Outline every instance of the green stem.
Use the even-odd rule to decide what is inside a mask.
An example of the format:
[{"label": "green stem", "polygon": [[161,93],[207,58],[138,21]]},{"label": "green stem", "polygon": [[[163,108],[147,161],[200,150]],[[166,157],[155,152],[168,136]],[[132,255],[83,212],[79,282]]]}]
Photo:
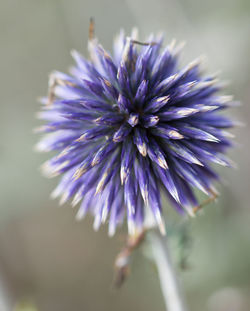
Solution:
[{"label": "green stem", "polygon": [[149,231],[149,236],[153,253],[153,255],[157,268],[161,286],[162,292],[166,305],[167,311],[187,311],[184,301],[183,297],[175,271],[171,260],[167,243],[166,237],[161,235],[158,231],[152,229],[150,233]]}]

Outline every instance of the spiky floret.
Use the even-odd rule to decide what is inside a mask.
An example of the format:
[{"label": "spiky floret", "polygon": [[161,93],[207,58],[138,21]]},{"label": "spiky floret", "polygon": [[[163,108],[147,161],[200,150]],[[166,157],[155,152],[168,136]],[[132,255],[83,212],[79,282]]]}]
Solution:
[{"label": "spiky floret", "polygon": [[73,197],[73,205],[82,202],[76,216],[80,220],[89,210],[95,216],[94,227],[99,228],[100,224],[109,219],[109,234],[114,234],[117,225],[121,223],[126,215],[130,235],[143,228],[147,214],[152,214],[164,233],[164,222],[162,218],[161,191],[166,194],[173,206],[180,212],[187,211],[191,216],[199,205],[193,192],[194,187],[209,195],[214,194],[212,183],[219,178],[211,167],[212,162],[226,166],[231,164],[224,154],[230,145],[229,134],[224,130],[233,126],[233,122],[219,113],[232,104],[232,97],[218,95],[221,86],[213,76],[203,77],[199,69],[199,60],[193,62],[181,69],[177,68],[179,47],[171,44],[162,49],[162,38],[151,36],[145,45],[140,45],[134,35],[126,38],[122,31],[114,42],[113,56],[107,53],[95,38],[89,41],[90,60],[87,60],[75,51],[71,53],[77,65],[71,69],[71,75],[53,71],[50,81],[48,97],[42,100],[43,107],[38,116],[48,122],[38,130],[47,133],[37,146],[42,151],[57,151],[56,155],[43,165],[43,169],[50,176],[64,175],[52,195],[56,197],[61,196],[61,204]]}]

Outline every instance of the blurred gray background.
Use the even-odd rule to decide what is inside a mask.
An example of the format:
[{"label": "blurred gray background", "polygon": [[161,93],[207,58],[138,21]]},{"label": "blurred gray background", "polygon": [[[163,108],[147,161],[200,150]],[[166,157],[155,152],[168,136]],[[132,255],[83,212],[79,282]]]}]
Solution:
[{"label": "blurred gray background", "polygon": [[[105,227],[97,233],[93,233],[91,216],[79,223],[75,222],[74,216],[76,212],[68,205],[58,208],[58,202],[50,201],[48,196],[58,181],[41,178],[38,168],[49,156],[34,153],[32,149],[39,138],[31,132],[38,123],[34,116],[39,109],[36,98],[47,93],[47,79],[49,72],[55,69],[66,71],[71,63],[70,50],[74,48],[86,55],[89,16],[95,16],[97,36],[107,50],[111,48],[113,36],[123,27],[128,33],[134,25],[138,27],[142,38],[150,32],[165,31],[167,42],[174,38],[187,41],[182,60],[189,61],[201,54],[207,54],[207,68],[210,72],[222,70],[221,77],[231,81],[227,91],[245,104],[239,109],[231,111],[231,116],[248,124],[250,116],[249,98],[250,94],[250,0],[212,0],[208,1],[186,0],[99,0],[0,0],[0,74],[1,103],[0,126],[0,198],[0,310],[74,311],[111,310],[164,310],[164,305],[154,267],[143,256],[139,250],[134,257],[131,275],[122,289],[117,291],[112,288],[113,268],[113,259],[123,244],[124,232],[120,231],[117,236],[111,239],[107,237],[107,231]],[[200,216],[190,222],[190,233],[194,241],[189,261],[190,269],[179,273],[187,295],[188,303],[191,311],[246,311],[250,310],[250,161],[249,127],[234,130],[238,146],[231,154],[232,159],[238,163],[238,170],[221,169],[225,184],[219,187],[221,196],[217,204],[208,205]]]}]

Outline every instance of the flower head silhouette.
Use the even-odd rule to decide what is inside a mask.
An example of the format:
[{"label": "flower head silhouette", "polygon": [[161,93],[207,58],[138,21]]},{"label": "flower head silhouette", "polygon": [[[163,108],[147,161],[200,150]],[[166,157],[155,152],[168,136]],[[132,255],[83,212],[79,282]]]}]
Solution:
[{"label": "flower head silhouette", "polygon": [[221,115],[221,111],[231,105],[233,99],[229,96],[222,96],[217,93],[222,87],[213,76],[203,76],[200,71],[200,60],[195,61],[182,68],[178,67],[178,58],[180,47],[172,43],[163,48],[162,37],[150,36],[146,43],[140,43],[133,34],[127,38],[122,31],[114,42],[113,55],[109,54],[93,37],[89,40],[90,61],[73,50],[72,55],[76,63],[69,75],[59,72],[53,72],[50,79],[48,96],[42,100],[43,106],[38,116],[47,123],[38,130],[46,134],[37,146],[40,151],[56,151],[56,155],[44,164],[43,170],[50,177],[62,175],[61,181],[53,193],[53,197],[61,196],[61,203],[73,198],[72,205],[82,202],[76,216],[81,219],[89,210],[94,216],[94,227],[98,229],[102,222],[109,221],[109,235],[114,234],[116,228],[126,216],[130,235],[144,228],[146,214],[151,214],[163,233],[164,225],[162,214],[161,196],[165,194],[177,212],[193,215],[199,206],[192,189],[197,188],[210,196],[216,194],[212,184],[219,178],[211,167],[212,162],[226,166],[231,164],[224,154],[227,148],[231,146],[229,133],[224,130],[233,126],[233,122]]}]

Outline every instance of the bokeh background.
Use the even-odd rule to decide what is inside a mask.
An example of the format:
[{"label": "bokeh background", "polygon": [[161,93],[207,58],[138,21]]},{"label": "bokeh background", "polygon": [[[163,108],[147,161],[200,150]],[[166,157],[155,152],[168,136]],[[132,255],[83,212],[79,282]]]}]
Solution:
[{"label": "bokeh background", "polygon": [[[39,124],[34,116],[39,108],[36,98],[47,93],[47,79],[49,72],[55,69],[66,71],[71,63],[70,50],[74,48],[86,55],[89,18],[95,16],[97,36],[106,48],[112,48],[112,37],[122,28],[129,32],[134,25],[138,27],[142,38],[150,32],[165,31],[167,42],[174,38],[187,41],[182,61],[189,61],[201,54],[207,54],[206,68],[211,72],[221,70],[221,77],[232,81],[226,92],[245,104],[239,109],[231,110],[231,116],[248,124],[250,116],[250,0],[212,0],[208,1],[186,0],[42,0],[0,0],[0,110],[0,199],[0,310],[44,311],[95,310],[165,310],[155,269],[139,250],[133,258],[132,273],[122,289],[117,291],[112,288],[113,270],[113,259],[123,244],[125,231],[121,230],[117,236],[111,239],[107,237],[107,231],[105,227],[96,234],[92,229],[91,216],[79,224],[74,218],[76,211],[68,206],[58,207],[58,203],[50,200],[48,196],[58,181],[44,179],[40,174],[38,168],[48,156],[34,153],[33,147],[39,138],[31,130]],[[250,156],[250,135],[248,126],[234,130],[238,147],[231,152],[231,158],[239,164],[237,170],[221,169],[224,180],[223,186],[219,186],[221,197],[217,203],[207,206],[200,216],[189,222],[189,233],[193,241],[189,259],[189,269],[179,272],[186,293],[189,306],[191,311],[250,311]]]}]

